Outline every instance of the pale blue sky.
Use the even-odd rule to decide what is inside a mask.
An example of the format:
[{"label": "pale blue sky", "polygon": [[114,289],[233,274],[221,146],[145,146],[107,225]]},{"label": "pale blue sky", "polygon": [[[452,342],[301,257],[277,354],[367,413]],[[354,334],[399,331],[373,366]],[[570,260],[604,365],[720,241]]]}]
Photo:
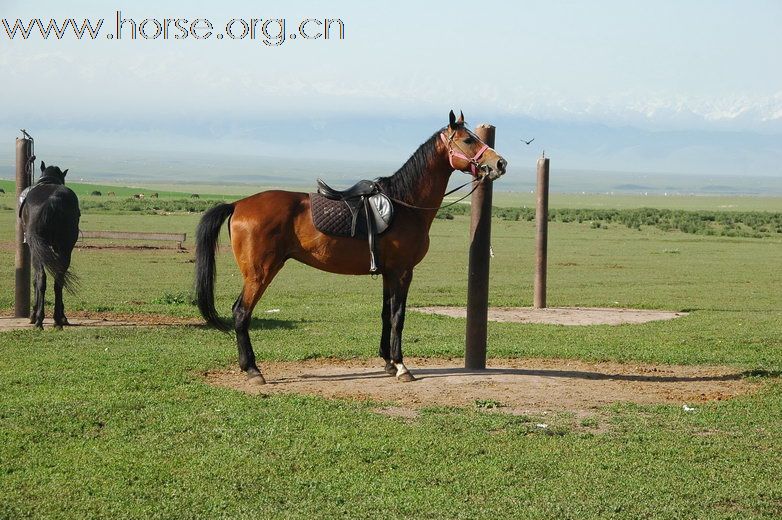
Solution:
[{"label": "pale blue sky", "polygon": [[113,31],[115,10],[139,22],[146,18],[209,18],[220,30],[230,18],[287,18],[289,34],[302,18],[341,18],[347,32],[344,40],[315,41],[289,40],[277,48],[246,40],[169,41],[63,40],[11,41],[0,33],[0,63],[3,71],[0,105],[7,127],[33,126],[44,132],[57,127],[63,132],[146,133],[150,136],[175,134],[195,142],[214,133],[243,132],[242,127],[283,117],[318,122],[342,117],[407,119],[421,117],[443,119],[450,108],[462,109],[472,121],[504,117],[616,126],[629,125],[644,130],[692,130],[782,133],[782,1],[534,1],[422,1],[168,2],[71,2],[2,0],[0,18],[106,18],[103,32]]}]

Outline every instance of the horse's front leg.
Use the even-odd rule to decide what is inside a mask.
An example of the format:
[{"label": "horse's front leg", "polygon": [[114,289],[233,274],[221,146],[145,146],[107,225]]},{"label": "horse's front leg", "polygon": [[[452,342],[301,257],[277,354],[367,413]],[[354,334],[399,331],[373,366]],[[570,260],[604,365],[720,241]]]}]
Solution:
[{"label": "horse's front leg", "polygon": [[396,375],[398,381],[405,382],[415,381],[415,379],[403,362],[402,343],[402,334],[404,325],[407,295],[412,278],[412,270],[408,270],[390,275],[391,284],[390,305],[390,348],[391,360],[396,370]]},{"label": "horse's front leg", "polygon": [[41,264],[40,266],[36,266],[34,278],[34,304],[31,316],[30,322],[34,324],[36,328],[43,329],[44,310],[46,283],[46,275],[44,267]]},{"label": "horse's front leg", "polygon": [[389,275],[383,274],[383,298],[381,318],[382,322],[382,329],[380,341],[379,354],[381,358],[385,361],[385,365],[384,369],[387,374],[392,376],[396,376],[396,368],[391,360],[391,349],[390,345],[391,327],[391,290],[392,284]]}]

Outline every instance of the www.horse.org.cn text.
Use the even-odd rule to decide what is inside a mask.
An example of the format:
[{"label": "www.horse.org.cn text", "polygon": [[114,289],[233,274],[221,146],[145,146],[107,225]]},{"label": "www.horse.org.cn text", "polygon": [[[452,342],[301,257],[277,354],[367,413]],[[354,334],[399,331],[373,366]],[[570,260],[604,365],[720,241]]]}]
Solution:
[{"label": "www.horse.org.cn text", "polygon": [[114,19],[108,22],[103,18],[94,19],[88,18],[81,19],[71,18],[45,21],[41,18],[27,19],[13,19],[3,18],[0,34],[11,40],[46,39],[71,39],[93,41],[101,39],[114,41],[129,40],[233,40],[257,42],[270,47],[282,46],[286,41],[305,40],[345,40],[345,24],[341,18],[310,18],[291,20],[284,18],[234,18],[224,22],[214,22],[206,18],[148,18],[140,19],[123,16],[122,11],[116,11]]}]

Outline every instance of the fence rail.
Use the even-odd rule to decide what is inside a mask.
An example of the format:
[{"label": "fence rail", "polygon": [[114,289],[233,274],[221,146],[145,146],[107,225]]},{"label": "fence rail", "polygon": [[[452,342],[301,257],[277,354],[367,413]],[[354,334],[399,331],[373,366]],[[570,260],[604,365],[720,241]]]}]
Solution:
[{"label": "fence rail", "polygon": [[177,242],[178,248],[182,250],[182,244],[186,239],[186,233],[139,232],[107,231],[80,231],[80,240],[87,239],[104,239],[135,240],[166,241]]}]

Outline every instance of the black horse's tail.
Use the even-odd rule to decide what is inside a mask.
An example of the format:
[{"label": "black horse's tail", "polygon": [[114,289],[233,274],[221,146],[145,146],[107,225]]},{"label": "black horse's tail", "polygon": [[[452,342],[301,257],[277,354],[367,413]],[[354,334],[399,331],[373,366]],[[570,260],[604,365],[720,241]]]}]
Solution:
[{"label": "black horse's tail", "polygon": [[56,279],[62,279],[63,287],[71,293],[75,291],[79,282],[78,277],[69,270],[70,260],[70,247],[66,255],[59,251],[44,235],[43,230],[52,226],[56,219],[61,218],[51,205],[46,205],[41,209],[36,221],[26,229],[25,240],[29,247],[33,262],[42,264],[45,269]]},{"label": "black horse's tail", "polygon": [[217,247],[220,230],[224,222],[234,211],[234,205],[224,203],[216,206],[205,212],[198,225],[196,232],[196,257],[195,270],[196,274],[195,287],[197,303],[202,316],[209,323],[219,329],[225,331],[230,330],[229,326],[218,316],[214,306],[214,285],[216,274],[215,252]]}]

